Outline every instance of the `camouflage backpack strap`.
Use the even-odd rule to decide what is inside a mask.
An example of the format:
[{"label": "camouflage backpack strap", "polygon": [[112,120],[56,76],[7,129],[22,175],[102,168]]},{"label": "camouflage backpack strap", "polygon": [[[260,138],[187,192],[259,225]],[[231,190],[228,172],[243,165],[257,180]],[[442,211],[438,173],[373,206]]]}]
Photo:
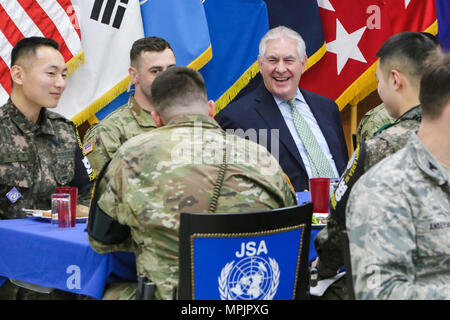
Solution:
[{"label": "camouflage backpack strap", "polygon": [[220,166],[218,175],[214,189],[214,192],[210,202],[210,206],[209,207],[208,212],[213,213],[216,211],[217,207],[217,203],[223,183],[225,172],[228,166],[227,161],[226,134],[224,130],[223,133],[224,144],[223,149],[223,161],[221,165]]}]

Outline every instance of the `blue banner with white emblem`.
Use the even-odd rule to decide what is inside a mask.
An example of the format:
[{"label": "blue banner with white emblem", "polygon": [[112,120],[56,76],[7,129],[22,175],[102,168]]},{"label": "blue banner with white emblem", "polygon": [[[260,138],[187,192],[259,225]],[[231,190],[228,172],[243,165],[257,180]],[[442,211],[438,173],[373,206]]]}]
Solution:
[{"label": "blue banner with white emblem", "polygon": [[267,234],[236,234],[232,237],[220,237],[220,235],[204,235],[193,238],[193,266],[195,299],[206,300],[212,299],[217,300],[289,300],[293,298],[294,294],[296,276],[299,271],[300,255],[303,229],[300,227],[289,231]]}]

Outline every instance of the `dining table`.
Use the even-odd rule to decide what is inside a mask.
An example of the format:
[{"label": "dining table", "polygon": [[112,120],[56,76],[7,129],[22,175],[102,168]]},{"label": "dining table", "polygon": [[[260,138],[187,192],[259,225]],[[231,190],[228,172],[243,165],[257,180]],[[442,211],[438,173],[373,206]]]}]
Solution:
[{"label": "dining table", "polygon": [[4,283],[8,278],[40,286],[58,289],[99,299],[103,294],[105,285],[114,282],[137,282],[135,256],[132,252],[114,252],[106,254],[99,254],[91,248],[86,230],[86,222],[77,222],[74,228],[58,228],[45,219],[35,218],[0,220],[0,285]]},{"label": "dining table", "polygon": [[[137,282],[135,254],[129,252],[113,252],[106,254],[99,254],[91,248],[86,230],[86,219],[77,222],[74,228],[59,228],[46,219],[33,217],[21,219],[0,220],[0,287],[8,278],[40,286],[58,289],[99,299],[102,297],[106,284],[116,282]],[[310,243],[309,264],[318,257],[314,245],[314,238],[325,225],[312,225]],[[296,193],[299,205],[310,201],[309,192]]]}]

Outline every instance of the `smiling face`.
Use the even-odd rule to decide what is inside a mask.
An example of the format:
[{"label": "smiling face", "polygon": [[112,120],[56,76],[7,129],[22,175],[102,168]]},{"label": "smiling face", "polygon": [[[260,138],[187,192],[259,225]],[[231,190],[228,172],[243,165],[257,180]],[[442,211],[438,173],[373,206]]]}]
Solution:
[{"label": "smiling face", "polygon": [[51,47],[46,46],[36,47],[36,54],[30,62],[25,63],[21,69],[21,76],[18,84],[22,86],[22,92],[28,106],[55,108],[62,94],[66,87],[67,68],[63,57],[59,51]]},{"label": "smiling face", "polygon": [[296,94],[301,76],[305,69],[307,60],[305,56],[302,60],[300,59],[295,39],[285,37],[277,39],[269,39],[266,43],[266,49],[263,57],[258,57],[259,68],[267,90],[282,100],[289,100],[294,98]]}]

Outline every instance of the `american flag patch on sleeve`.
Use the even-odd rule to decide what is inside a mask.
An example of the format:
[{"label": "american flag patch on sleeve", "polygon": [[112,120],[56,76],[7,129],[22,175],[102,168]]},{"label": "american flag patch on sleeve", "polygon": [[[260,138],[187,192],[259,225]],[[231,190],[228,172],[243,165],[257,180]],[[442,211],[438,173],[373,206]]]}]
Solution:
[{"label": "american flag patch on sleeve", "polygon": [[90,153],[92,150],[93,152],[93,141],[91,140],[87,142],[83,147],[83,151],[84,155],[86,155]]}]

